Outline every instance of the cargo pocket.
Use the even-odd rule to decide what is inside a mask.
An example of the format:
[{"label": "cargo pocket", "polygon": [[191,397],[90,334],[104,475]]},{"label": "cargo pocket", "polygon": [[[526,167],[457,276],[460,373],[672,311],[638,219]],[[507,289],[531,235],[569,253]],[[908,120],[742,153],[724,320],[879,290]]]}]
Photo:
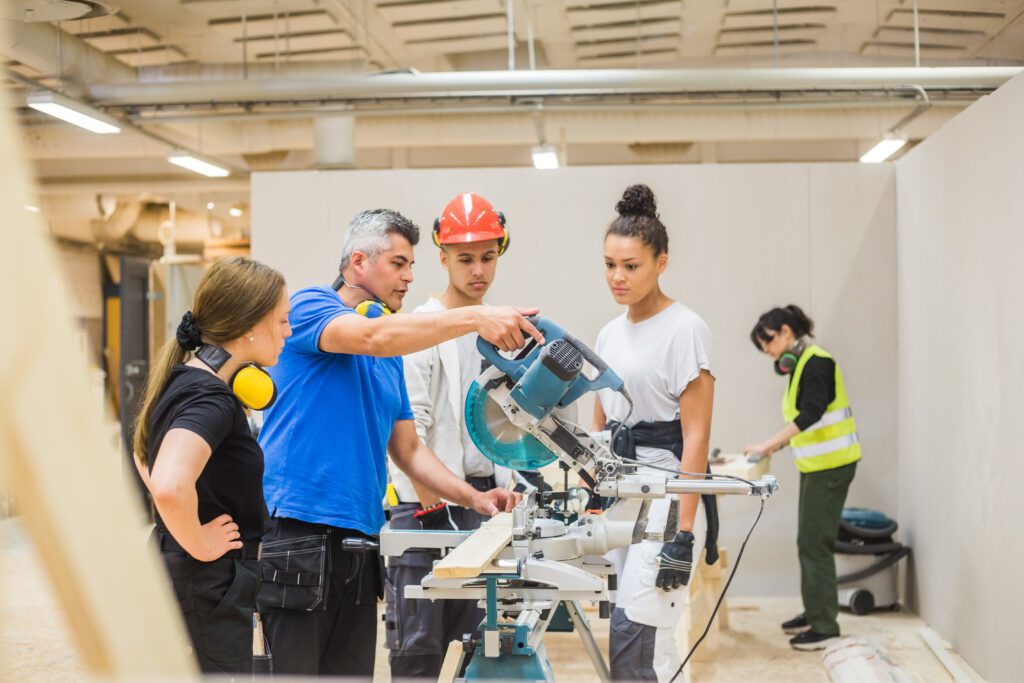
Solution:
[{"label": "cargo pocket", "polygon": [[[210,586],[196,596],[206,604],[215,604],[211,612],[200,615],[201,644],[200,649],[201,664],[205,670],[233,672],[250,672],[252,667],[252,619],[258,582],[256,562],[223,558],[201,569],[202,574],[209,574]],[[227,576],[231,578],[224,591],[224,580]],[[213,603],[219,591],[220,600]]]},{"label": "cargo pocket", "polygon": [[259,608],[300,610],[310,612],[326,610],[329,551],[327,534],[307,534],[296,538],[279,538],[263,541],[260,565],[262,583],[258,595]]}]

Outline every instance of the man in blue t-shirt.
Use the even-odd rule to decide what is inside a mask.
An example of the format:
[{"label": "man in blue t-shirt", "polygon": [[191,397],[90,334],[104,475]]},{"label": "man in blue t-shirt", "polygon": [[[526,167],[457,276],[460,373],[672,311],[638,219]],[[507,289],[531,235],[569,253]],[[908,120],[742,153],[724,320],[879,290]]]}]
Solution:
[{"label": "man in blue t-shirt", "polygon": [[543,342],[541,334],[524,318],[536,309],[473,306],[426,314],[387,315],[400,309],[412,279],[413,250],[420,230],[403,215],[386,209],[358,213],[348,229],[335,285],[307,288],[292,295],[289,320],[293,333],[271,372],[280,398],[266,411],[259,441],[265,455],[264,491],[274,524],[264,539],[261,567],[264,582],[259,598],[276,673],[367,677],[373,674],[376,645],[376,601],[380,588],[380,558],[375,551],[356,552],[343,550],[343,539],[374,537],[385,522],[381,504],[387,482],[386,453],[421,488],[488,516],[513,507],[517,499],[503,488],[481,492],[450,472],[418,437],[405,386],[401,356],[474,332],[506,352],[525,346],[524,334]]}]

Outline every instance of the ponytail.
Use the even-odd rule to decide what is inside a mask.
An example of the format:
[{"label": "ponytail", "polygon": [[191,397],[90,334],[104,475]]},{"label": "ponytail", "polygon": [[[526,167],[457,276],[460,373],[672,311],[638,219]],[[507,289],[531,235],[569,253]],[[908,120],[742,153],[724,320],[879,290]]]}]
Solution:
[{"label": "ponytail", "polygon": [[156,362],[152,367],[147,381],[144,399],[134,427],[133,448],[135,456],[144,467],[148,467],[148,445],[150,417],[154,406],[174,366],[185,361],[187,351],[174,339],[165,343],[158,353]]}]

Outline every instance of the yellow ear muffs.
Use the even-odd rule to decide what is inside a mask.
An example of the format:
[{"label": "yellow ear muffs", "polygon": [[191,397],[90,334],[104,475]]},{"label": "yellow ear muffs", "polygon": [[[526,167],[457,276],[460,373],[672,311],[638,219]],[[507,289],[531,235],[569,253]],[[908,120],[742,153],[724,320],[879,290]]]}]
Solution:
[{"label": "yellow ear muffs", "polygon": [[503,231],[503,235],[499,242],[498,251],[498,255],[501,256],[507,251],[510,243],[510,236],[508,228],[506,224],[506,219],[502,211],[496,211],[497,215]]},{"label": "yellow ear muffs", "polygon": [[277,396],[276,387],[269,373],[264,369],[254,364],[245,364],[235,372],[229,383],[232,390],[242,403],[247,407],[254,410],[265,410],[275,401]]},{"label": "yellow ear muffs", "polygon": [[354,307],[355,312],[368,318],[375,318],[393,314],[387,305],[380,301],[375,299],[368,299],[361,302]]}]

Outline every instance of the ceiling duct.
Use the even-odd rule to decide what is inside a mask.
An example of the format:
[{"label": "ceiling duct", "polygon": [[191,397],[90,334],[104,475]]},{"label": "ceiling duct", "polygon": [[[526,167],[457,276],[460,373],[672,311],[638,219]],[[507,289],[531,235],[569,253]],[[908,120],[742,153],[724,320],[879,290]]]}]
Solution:
[{"label": "ceiling duct", "polygon": [[26,23],[22,21],[0,20],[0,53],[48,76],[60,77],[83,91],[92,83],[127,83],[136,81],[135,70],[77,37],[47,23]]},{"label": "ceiling duct", "polygon": [[56,22],[87,19],[106,16],[115,12],[115,8],[106,3],[95,0],[4,0],[0,5],[0,19],[30,23],[39,22]]}]

